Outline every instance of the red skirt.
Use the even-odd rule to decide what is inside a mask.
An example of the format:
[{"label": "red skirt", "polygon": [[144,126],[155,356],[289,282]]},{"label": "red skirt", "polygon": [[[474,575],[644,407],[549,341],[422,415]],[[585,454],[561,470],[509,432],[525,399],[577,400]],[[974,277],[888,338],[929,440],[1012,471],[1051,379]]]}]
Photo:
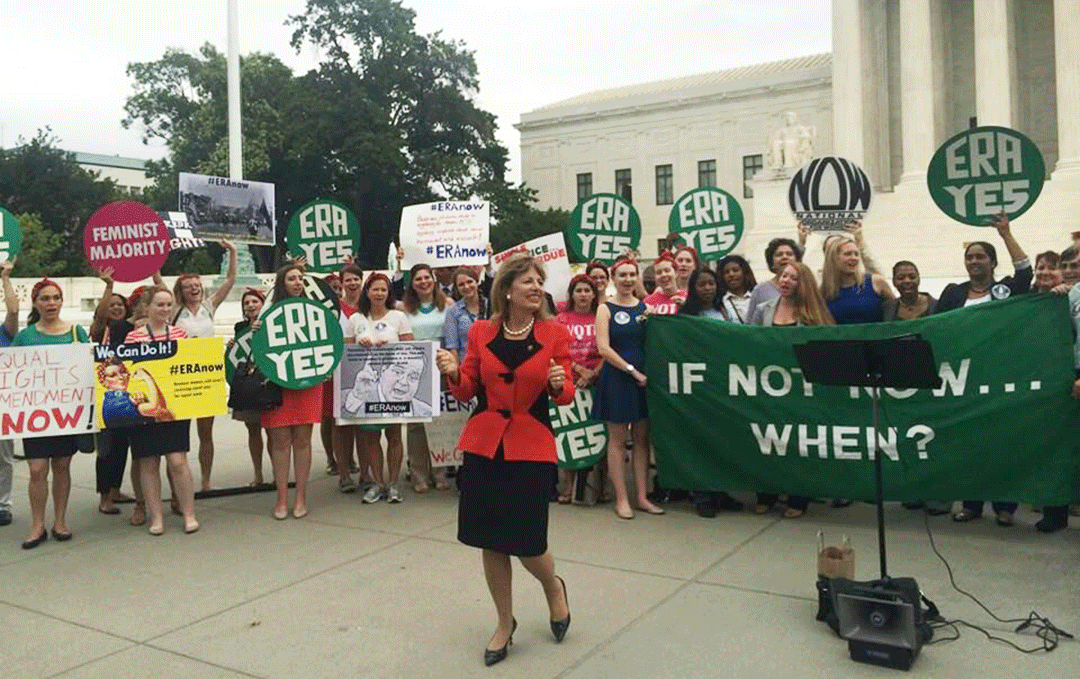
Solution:
[{"label": "red skirt", "polygon": [[264,411],[261,416],[261,427],[270,428],[319,423],[322,419],[324,387],[322,383],[302,390],[282,389],[282,403],[280,407],[272,410]]}]

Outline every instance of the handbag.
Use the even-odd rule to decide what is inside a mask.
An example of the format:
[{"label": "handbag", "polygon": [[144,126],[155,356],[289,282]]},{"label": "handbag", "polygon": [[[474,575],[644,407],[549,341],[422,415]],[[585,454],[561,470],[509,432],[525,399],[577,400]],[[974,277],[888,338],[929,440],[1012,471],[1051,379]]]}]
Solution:
[{"label": "handbag", "polygon": [[230,387],[230,394],[227,405],[234,410],[252,410],[259,411],[272,410],[281,406],[283,398],[281,387],[267,378],[250,359],[239,363],[234,374]]}]

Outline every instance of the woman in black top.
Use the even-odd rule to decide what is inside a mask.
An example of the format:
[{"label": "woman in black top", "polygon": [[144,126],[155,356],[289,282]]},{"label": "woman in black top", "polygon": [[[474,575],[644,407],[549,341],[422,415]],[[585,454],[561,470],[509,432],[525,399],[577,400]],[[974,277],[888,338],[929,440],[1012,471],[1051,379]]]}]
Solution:
[{"label": "woman in black top", "polygon": [[[1033,276],[1032,266],[1025,253],[1011,233],[1008,217],[1003,213],[994,218],[994,225],[1005,244],[1013,263],[1015,272],[1013,276],[1000,279],[994,277],[997,260],[996,250],[990,243],[979,241],[969,244],[965,251],[965,264],[970,281],[960,284],[950,284],[943,291],[937,305],[935,314],[1029,292]],[[953,515],[954,521],[965,522],[981,517],[984,504],[984,500],[965,500],[961,510]],[[1000,526],[1011,526],[1017,502],[992,502],[997,522]]]}]

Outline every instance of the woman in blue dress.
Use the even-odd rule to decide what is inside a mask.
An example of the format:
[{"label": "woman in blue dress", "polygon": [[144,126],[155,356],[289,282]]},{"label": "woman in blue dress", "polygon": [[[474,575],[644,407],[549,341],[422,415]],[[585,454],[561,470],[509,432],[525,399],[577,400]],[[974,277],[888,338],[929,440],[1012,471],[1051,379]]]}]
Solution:
[{"label": "woman in blue dress", "polygon": [[610,271],[616,290],[615,296],[599,307],[596,314],[596,338],[598,351],[604,360],[596,385],[592,418],[606,423],[608,438],[608,469],[616,493],[615,512],[620,518],[631,519],[635,516],[628,497],[625,468],[625,443],[629,434],[632,440],[632,459],[637,508],[650,514],[664,514],[663,510],[646,499],[649,457],[648,426],[645,390],[647,379],[642,370],[644,363],[644,329],[643,322],[647,305],[634,294],[638,286],[639,270],[636,261],[624,259],[617,262]]}]

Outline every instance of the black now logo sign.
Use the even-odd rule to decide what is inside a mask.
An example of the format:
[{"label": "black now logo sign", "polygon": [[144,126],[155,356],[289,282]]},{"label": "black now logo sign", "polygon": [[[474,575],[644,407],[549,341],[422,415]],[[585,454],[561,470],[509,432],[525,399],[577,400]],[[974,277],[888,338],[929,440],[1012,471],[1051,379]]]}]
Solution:
[{"label": "black now logo sign", "polygon": [[871,206],[872,188],[868,176],[858,165],[842,157],[827,156],[814,159],[797,171],[790,182],[788,195],[790,207],[795,216],[813,230],[842,230],[847,223],[862,219]]}]

